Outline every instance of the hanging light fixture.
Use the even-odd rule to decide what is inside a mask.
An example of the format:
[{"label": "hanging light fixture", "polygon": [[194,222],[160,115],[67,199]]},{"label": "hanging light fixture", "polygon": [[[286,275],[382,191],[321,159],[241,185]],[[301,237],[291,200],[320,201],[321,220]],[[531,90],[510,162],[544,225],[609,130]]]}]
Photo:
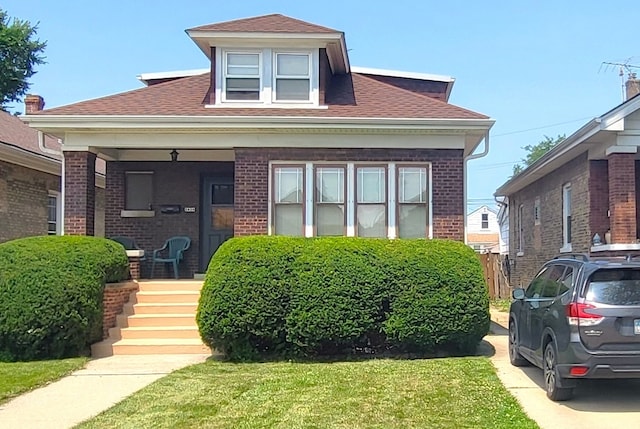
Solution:
[{"label": "hanging light fixture", "polygon": [[176,162],[178,159],[179,152],[175,149],[174,149],[170,152],[171,160],[172,162]]}]

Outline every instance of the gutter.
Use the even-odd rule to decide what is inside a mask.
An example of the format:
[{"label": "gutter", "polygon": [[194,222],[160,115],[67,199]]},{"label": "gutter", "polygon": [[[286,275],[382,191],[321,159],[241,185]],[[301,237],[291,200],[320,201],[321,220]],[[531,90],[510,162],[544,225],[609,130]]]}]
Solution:
[{"label": "gutter", "polygon": [[464,243],[468,244],[467,234],[468,224],[468,212],[467,189],[467,181],[468,161],[478,159],[484,157],[488,154],[490,144],[489,135],[488,129],[484,137],[484,148],[482,152],[477,154],[471,154],[466,157],[463,162],[463,175],[464,179],[463,186],[464,212]]}]

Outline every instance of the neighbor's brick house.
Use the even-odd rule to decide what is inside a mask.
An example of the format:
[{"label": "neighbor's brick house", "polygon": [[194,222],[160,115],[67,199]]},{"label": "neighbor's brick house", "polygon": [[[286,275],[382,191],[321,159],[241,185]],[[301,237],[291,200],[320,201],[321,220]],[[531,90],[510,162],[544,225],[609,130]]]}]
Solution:
[{"label": "neighbor's brick house", "polygon": [[[17,117],[0,110],[0,243],[22,237],[61,233],[61,164],[60,145],[57,139],[47,136],[39,136],[38,131],[27,126]],[[98,182],[102,186],[95,190],[96,202],[95,206],[97,223],[95,230],[96,235],[104,235],[104,177],[99,177]],[[32,113],[42,108],[43,100],[39,97],[27,97],[26,102],[27,113]],[[102,173],[104,173],[104,164],[101,165]]]},{"label": "neighbor's brick house", "polygon": [[24,118],[31,126],[64,139],[67,192],[65,218],[67,234],[94,234],[90,218],[94,204],[92,167],[95,157],[107,160],[106,189],[106,234],[131,236],[147,251],[160,247],[169,235],[187,235],[193,240],[181,274],[186,277],[204,269],[217,246],[232,235],[267,234],[447,238],[464,241],[464,163],[488,133],[494,121],[488,117],[447,103],[454,80],[448,77],[351,67],[343,32],[279,15],[271,15],[195,27],[186,32],[210,60],[210,69],[170,73],[155,73],[139,76],[146,88],[38,112]]},{"label": "neighbor's brick house", "polygon": [[[526,286],[546,260],[563,253],[581,253],[596,256],[640,255],[640,204],[640,162],[638,151],[640,144],[640,95],[629,91],[627,101],[583,126],[533,164],[501,186],[496,192],[496,196],[507,197],[509,206],[509,256],[512,262],[511,278],[513,286]],[[601,243],[593,242],[597,233]]]}]

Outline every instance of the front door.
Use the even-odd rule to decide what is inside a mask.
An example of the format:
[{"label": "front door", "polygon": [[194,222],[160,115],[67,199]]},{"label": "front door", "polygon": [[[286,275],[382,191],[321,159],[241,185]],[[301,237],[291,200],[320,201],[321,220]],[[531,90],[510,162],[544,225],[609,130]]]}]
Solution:
[{"label": "front door", "polygon": [[220,245],[226,240],[233,236],[234,216],[234,186],[232,178],[205,177],[203,181],[202,189],[201,220],[201,242],[200,268],[201,272],[206,272],[207,267],[211,258]]}]

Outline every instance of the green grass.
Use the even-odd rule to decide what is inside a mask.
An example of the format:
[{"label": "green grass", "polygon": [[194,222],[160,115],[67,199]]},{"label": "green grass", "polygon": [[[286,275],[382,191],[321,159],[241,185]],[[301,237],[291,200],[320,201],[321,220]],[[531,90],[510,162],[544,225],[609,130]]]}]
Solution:
[{"label": "green grass", "polygon": [[414,360],[378,360],[332,363],[262,363],[238,364],[212,361],[182,369],[154,383],[97,417],[79,426],[83,428],[319,428],[457,428],[538,428],[536,424],[525,415],[516,401],[501,384],[488,358],[484,357]]},{"label": "green grass", "polygon": [[67,359],[44,361],[22,362],[6,363],[8,362],[0,362],[0,403],[6,402],[10,399],[23,393],[56,380],[74,371],[83,367],[87,362],[87,358],[71,358]]},{"label": "green grass", "polygon": [[499,311],[508,313],[511,301],[511,299],[507,299],[495,298],[490,301],[491,306]]}]

